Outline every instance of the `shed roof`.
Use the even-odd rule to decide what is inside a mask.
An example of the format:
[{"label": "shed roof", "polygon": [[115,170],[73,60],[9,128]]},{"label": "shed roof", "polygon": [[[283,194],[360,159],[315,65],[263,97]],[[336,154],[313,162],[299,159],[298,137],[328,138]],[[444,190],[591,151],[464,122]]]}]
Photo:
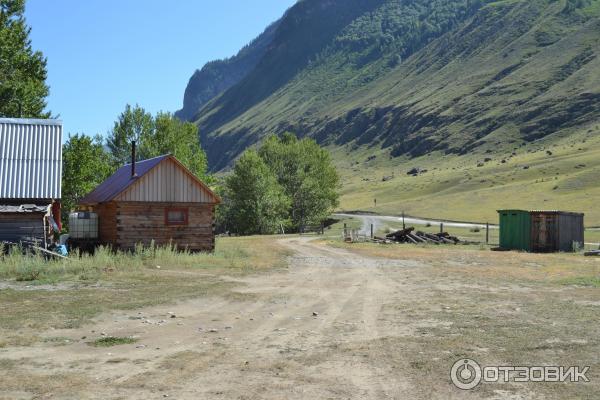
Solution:
[{"label": "shed roof", "polygon": [[0,118],[0,199],[61,199],[62,158],[62,122],[58,120]]},{"label": "shed roof", "polygon": [[120,168],[111,176],[90,193],[80,200],[80,204],[95,204],[107,202],[114,200],[121,194],[136,183],[141,182],[143,177],[162,163],[169,160],[177,164],[185,174],[189,176],[195,184],[208,193],[215,203],[219,203],[220,199],[209,187],[196,177],[172,155],[169,154],[141,161],[135,163],[135,168],[136,176],[132,178],[131,169],[131,164],[127,164]]},{"label": "shed roof", "polygon": [[583,216],[584,214],[583,213],[575,212],[564,211],[554,210],[529,210],[509,209],[506,209],[502,210],[497,210],[498,213],[511,212],[528,213],[533,214],[531,213],[540,214],[551,214],[572,215]]}]

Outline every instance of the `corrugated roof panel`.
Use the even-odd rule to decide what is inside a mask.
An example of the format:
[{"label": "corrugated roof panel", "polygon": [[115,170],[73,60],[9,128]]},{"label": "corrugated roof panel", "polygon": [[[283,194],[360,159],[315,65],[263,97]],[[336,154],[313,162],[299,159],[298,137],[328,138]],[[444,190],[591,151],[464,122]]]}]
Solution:
[{"label": "corrugated roof panel", "polygon": [[7,199],[61,199],[62,162],[62,122],[55,120],[17,119],[8,119],[0,118],[0,198]]}]

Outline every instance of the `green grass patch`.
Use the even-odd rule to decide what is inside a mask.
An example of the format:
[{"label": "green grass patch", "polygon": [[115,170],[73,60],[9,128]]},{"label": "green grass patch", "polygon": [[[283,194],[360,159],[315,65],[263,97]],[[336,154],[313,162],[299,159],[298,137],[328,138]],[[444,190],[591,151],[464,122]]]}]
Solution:
[{"label": "green grass patch", "polygon": [[576,286],[591,287],[596,288],[600,288],[600,277],[577,277],[573,278],[563,279],[561,282],[563,285]]},{"label": "green grass patch", "polygon": [[99,347],[110,347],[119,345],[132,344],[138,341],[137,339],[130,337],[123,337],[107,336],[88,343],[90,346]]}]

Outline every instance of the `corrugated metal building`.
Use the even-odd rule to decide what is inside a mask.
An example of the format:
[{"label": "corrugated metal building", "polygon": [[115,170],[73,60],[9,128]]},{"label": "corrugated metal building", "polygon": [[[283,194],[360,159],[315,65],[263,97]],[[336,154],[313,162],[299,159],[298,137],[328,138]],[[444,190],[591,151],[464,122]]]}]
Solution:
[{"label": "corrugated metal building", "polygon": [[538,252],[566,252],[573,251],[575,245],[583,246],[584,240],[584,214],[579,213],[556,211],[499,210],[500,220],[500,247],[504,249]]},{"label": "corrugated metal building", "polygon": [[41,242],[45,245],[54,221],[60,225],[60,209],[62,166],[62,122],[55,120],[21,119],[0,118],[0,241],[17,242]]},{"label": "corrugated metal building", "polygon": [[220,201],[219,197],[197,178],[174,157],[170,155],[160,157],[125,165],[80,201],[80,207],[98,213],[98,230],[100,243],[123,249],[133,249],[138,243],[148,246],[152,243],[159,245],[174,244],[180,249],[187,249],[193,251],[209,251],[214,249],[214,225],[215,207]]}]

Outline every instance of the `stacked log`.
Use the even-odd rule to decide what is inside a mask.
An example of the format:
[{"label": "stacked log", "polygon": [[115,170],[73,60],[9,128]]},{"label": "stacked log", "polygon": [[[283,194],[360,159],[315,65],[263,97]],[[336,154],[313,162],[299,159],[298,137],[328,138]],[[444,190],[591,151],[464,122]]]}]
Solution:
[{"label": "stacked log", "polygon": [[437,233],[433,234],[420,231],[415,231],[415,227],[410,227],[405,229],[400,230],[387,234],[385,238],[375,237],[374,240],[379,243],[407,243],[411,244],[428,243],[439,245],[444,244],[456,244],[460,243],[460,239],[445,232]]}]

